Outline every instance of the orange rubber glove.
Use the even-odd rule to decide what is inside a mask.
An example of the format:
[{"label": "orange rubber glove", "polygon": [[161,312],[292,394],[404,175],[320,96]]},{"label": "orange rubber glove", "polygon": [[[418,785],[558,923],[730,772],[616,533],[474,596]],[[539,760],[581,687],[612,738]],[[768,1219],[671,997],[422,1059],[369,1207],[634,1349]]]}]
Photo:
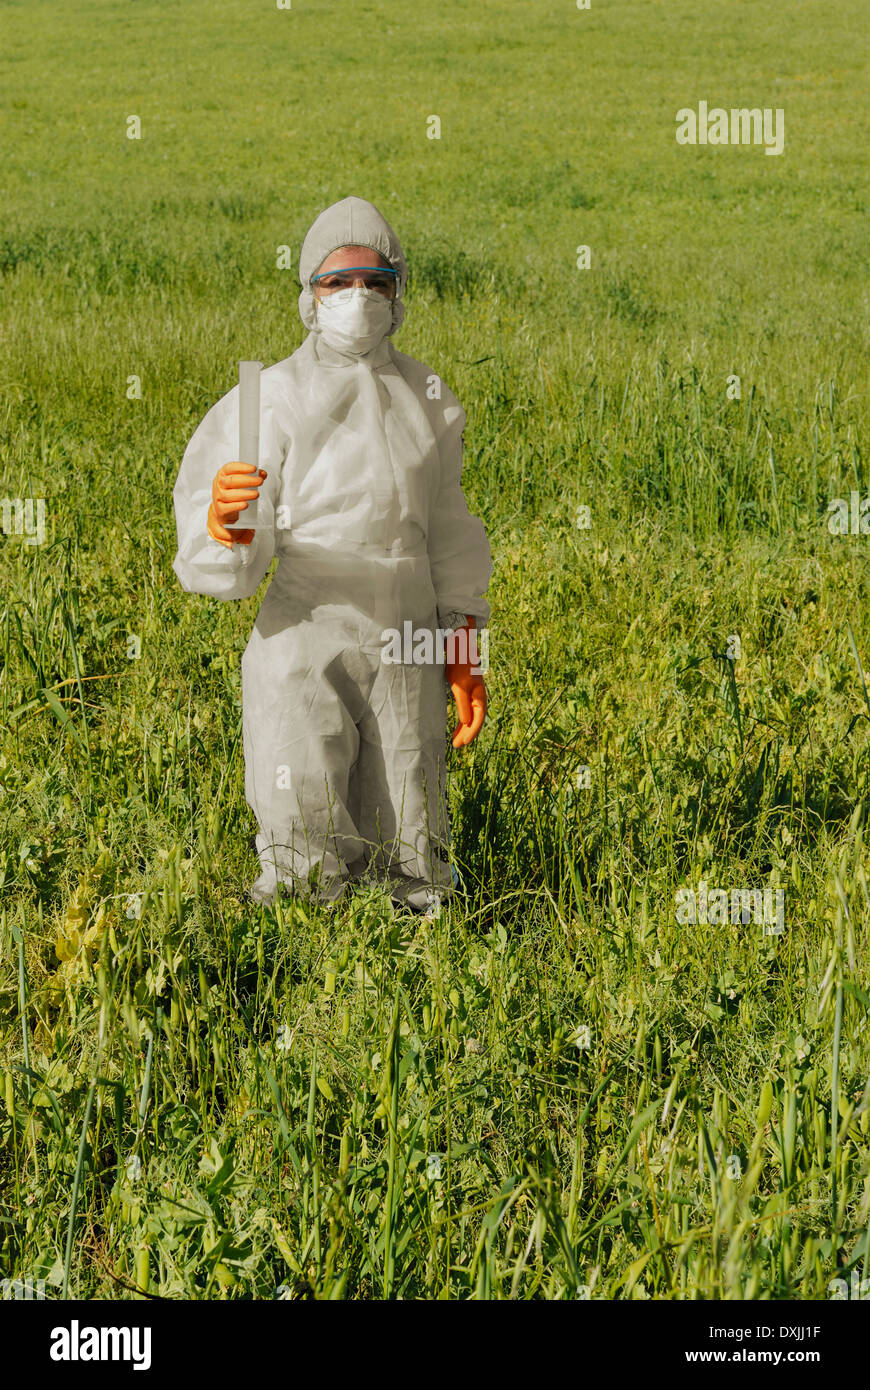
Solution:
[{"label": "orange rubber glove", "polygon": [[207,522],[208,533],[216,541],[231,548],[233,542],[248,545],[253,541],[255,533],[254,529],[229,532],[226,528],[235,524],[241,511],[246,509],[248,501],[258,499],[259,488],[268,474],[250,463],[231,462],[224,465],[215,476],[212,489],[213,500],[209,507]]},{"label": "orange rubber glove", "polygon": [[[484,723],[487,707],[487,697],[485,684],[481,674],[473,674],[471,668],[480,666],[479,656],[476,649],[476,638],[457,636],[467,629],[457,629],[445,639],[446,655],[446,677],[455,701],[460,722],[454,731],[452,741],[453,747],[458,749],[468,745],[477,737]],[[468,614],[467,619],[468,629],[476,631],[476,619]],[[468,656],[466,660],[451,660],[451,656]]]}]

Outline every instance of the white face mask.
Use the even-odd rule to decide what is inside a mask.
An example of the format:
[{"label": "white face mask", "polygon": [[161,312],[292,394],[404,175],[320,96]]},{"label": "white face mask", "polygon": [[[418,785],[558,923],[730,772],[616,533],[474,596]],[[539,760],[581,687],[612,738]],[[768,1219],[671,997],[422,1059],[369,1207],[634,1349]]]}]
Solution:
[{"label": "white face mask", "polygon": [[387,333],[392,323],[392,303],[377,291],[354,287],[336,292],[316,301],[316,323],[325,342],[338,351],[358,355],[366,353],[374,348]]}]

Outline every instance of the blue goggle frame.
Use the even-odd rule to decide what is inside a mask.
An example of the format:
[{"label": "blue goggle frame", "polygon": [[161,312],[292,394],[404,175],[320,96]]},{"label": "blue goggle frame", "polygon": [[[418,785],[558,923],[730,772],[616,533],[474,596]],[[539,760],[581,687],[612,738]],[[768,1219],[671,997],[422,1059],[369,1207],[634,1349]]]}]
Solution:
[{"label": "blue goggle frame", "polygon": [[398,273],[394,268],[388,267],[367,266],[356,266],[335,268],[326,272],[322,272],[311,278],[310,283],[315,284],[320,280],[332,275],[339,275],[359,271],[368,271],[379,274],[393,276],[396,281],[398,280]]}]

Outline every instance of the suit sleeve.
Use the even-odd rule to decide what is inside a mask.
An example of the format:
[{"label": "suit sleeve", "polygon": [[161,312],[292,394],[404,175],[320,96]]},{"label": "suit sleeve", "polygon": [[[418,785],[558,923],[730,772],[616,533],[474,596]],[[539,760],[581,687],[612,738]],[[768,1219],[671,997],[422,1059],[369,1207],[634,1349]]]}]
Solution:
[{"label": "suit sleeve", "polygon": [[490,615],[490,605],[484,596],[490,580],[492,570],[491,551],[483,523],[469,512],[461,484],[462,464],[462,436],[466,421],[465,413],[455,399],[444,408],[442,431],[438,440],[440,467],[440,481],[430,511],[428,541],[430,567],[440,620],[455,612],[475,616],[478,627],[486,626]]},{"label": "suit sleeve", "polygon": [[[275,533],[272,522],[282,459],[272,427],[272,412],[266,408],[261,411],[260,465],[269,475],[260,489],[259,514],[264,523],[249,546],[233,545],[231,549],[218,543],[207,532],[207,517],[215,474],[226,463],[236,460],[238,453],[238,385],[213,406],[194,433],[185,450],[173,495],[178,541],[173,568],[184,590],[228,600],[251,597],[261,582],[274,555]],[[244,511],[239,519],[243,525]]]}]

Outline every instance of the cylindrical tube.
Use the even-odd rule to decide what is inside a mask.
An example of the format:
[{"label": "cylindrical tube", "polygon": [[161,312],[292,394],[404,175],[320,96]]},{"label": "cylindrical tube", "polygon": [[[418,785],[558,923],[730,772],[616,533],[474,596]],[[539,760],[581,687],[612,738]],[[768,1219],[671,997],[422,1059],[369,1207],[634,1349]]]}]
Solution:
[{"label": "cylindrical tube", "polygon": [[[258,361],[239,361],[239,438],[238,461],[259,466],[260,381],[260,374],[263,364]],[[238,520],[231,529],[256,529],[258,522],[258,500],[248,500],[245,510],[240,511]]]}]

